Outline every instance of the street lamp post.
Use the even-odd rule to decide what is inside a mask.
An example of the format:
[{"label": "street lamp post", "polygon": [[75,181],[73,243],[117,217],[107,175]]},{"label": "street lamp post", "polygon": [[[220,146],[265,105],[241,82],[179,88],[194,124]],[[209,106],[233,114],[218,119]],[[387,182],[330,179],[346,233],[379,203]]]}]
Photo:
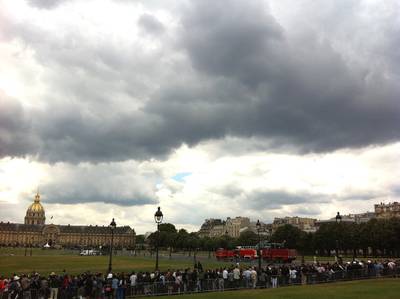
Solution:
[{"label": "street lamp post", "polygon": [[[339,262],[339,241],[337,238],[335,243],[336,247],[336,261]],[[335,218],[336,222],[336,224],[341,223],[342,219],[342,217],[338,211],[337,214]]]},{"label": "street lamp post", "polygon": [[112,269],[112,259],[113,247],[114,231],[116,227],[116,224],[113,217],[112,221],[109,226],[111,231],[111,238],[110,249],[109,262],[108,269],[108,273],[111,273]]},{"label": "street lamp post", "polygon": [[258,242],[259,240],[258,245],[258,268],[260,272],[261,270],[261,240],[260,236],[261,224],[259,220],[258,219],[256,225],[258,236]]},{"label": "street lamp post", "polygon": [[160,207],[158,207],[158,208],[155,214],[154,213],[154,218],[157,225],[157,230],[156,247],[156,259],[155,270],[159,270],[159,265],[158,267],[159,261],[159,240],[159,234],[160,234],[159,230],[159,226],[162,222],[163,218],[163,214],[160,209]]}]

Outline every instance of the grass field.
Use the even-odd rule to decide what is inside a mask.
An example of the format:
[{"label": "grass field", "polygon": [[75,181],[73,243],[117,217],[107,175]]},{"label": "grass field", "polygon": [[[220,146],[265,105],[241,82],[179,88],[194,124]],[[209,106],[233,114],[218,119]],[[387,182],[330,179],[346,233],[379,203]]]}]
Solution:
[{"label": "grass field", "polygon": [[[243,299],[247,298],[256,299],[263,299],[267,298],[276,299],[347,299],[400,299],[400,279],[381,279],[379,280],[373,280],[357,281],[337,283],[316,285],[298,286],[286,287],[275,289],[245,290],[197,294],[173,296],[167,297],[173,299],[204,299]],[[149,298],[160,298],[158,297],[146,297]]]},{"label": "grass field", "polygon": [[[79,250],[45,250],[34,248],[32,250],[32,256],[29,256],[30,250],[26,250],[27,256],[25,256],[25,248],[0,248],[0,274],[4,275],[28,273],[35,271],[45,275],[54,271],[59,272],[65,269],[68,273],[75,274],[81,273],[86,271],[97,272],[105,272],[108,266],[108,256],[79,256]],[[118,256],[113,256],[113,271],[117,272],[144,271],[149,271],[154,269],[155,263],[155,257],[150,257],[147,252],[147,256],[139,256],[135,257],[127,254],[122,255],[120,251]],[[193,267],[193,257],[181,254],[177,254],[170,260],[167,252],[160,252],[160,270],[175,269],[180,269],[189,267]],[[209,259],[207,252],[197,254],[204,268],[216,268],[225,265],[230,265],[233,263],[227,262],[218,262],[213,258]],[[319,258],[318,261],[334,261],[333,257],[329,258]],[[306,257],[306,261],[312,261],[314,257]]]},{"label": "grass field", "polygon": [[[105,272],[108,266],[108,257],[104,256],[36,256],[29,257],[20,256],[0,256],[0,274],[7,275],[15,273],[19,274],[26,273],[30,273],[34,271],[38,272],[42,274],[47,274],[54,271],[59,273],[64,269],[71,274],[75,274],[82,273],[89,270],[92,272]],[[154,258],[133,257],[123,256],[113,257],[113,271],[116,272],[147,271],[153,270],[155,265]],[[174,260],[160,259],[159,266],[161,270],[174,269],[193,268],[193,262],[188,260]],[[223,265],[212,260],[209,262],[202,262],[204,268],[214,268]]]},{"label": "grass field", "polygon": [[[67,252],[55,250],[35,250],[31,256],[24,256],[24,249],[14,249],[11,253],[11,249],[7,249],[3,248],[0,252],[0,275],[4,275],[28,273],[35,271],[45,275],[54,271],[59,273],[65,269],[69,274],[78,274],[87,271],[104,273],[108,266],[109,256],[79,256],[77,252],[73,254]],[[123,256],[113,256],[113,271],[117,272],[146,271],[153,270],[155,265],[155,258],[149,256],[145,257]],[[161,270],[174,269],[193,268],[193,258],[175,258],[170,260],[166,257],[161,256],[159,262],[159,266]],[[214,268],[222,266],[229,263],[218,262],[214,259],[202,258],[201,262],[205,268]]]}]

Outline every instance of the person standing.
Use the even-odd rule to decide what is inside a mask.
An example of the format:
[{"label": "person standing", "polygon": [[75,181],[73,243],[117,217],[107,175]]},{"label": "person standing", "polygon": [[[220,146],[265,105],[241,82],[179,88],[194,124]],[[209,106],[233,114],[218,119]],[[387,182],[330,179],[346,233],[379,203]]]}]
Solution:
[{"label": "person standing", "polygon": [[127,286],[127,281],[125,273],[121,273],[120,277],[119,278],[117,293],[117,299],[125,299],[126,290]]},{"label": "person standing", "polygon": [[137,276],[135,272],[133,271],[131,275],[130,276],[129,281],[130,279],[130,294],[129,294],[130,296],[135,295],[136,295]]},{"label": "person standing", "polygon": [[20,278],[16,275],[15,275],[12,282],[10,283],[9,288],[9,294],[8,298],[11,299],[16,299],[21,297],[22,290],[20,282]]},{"label": "person standing", "polygon": [[225,266],[222,272],[223,279],[224,283],[224,288],[227,288],[228,284],[228,272],[227,270]]},{"label": "person standing", "polygon": [[3,294],[5,291],[7,280],[2,276],[0,276],[0,299],[3,298]]},{"label": "person standing", "polygon": [[93,277],[92,275],[88,273],[85,278],[83,283],[84,285],[84,296],[88,299],[92,298],[94,291],[93,293],[94,284]]},{"label": "person standing", "polygon": [[253,267],[250,272],[251,282],[252,284],[252,288],[255,289],[257,285],[257,271],[253,268],[255,267]]},{"label": "person standing", "polygon": [[109,273],[107,276],[105,283],[104,292],[105,290],[105,297],[108,299],[114,298],[113,297],[113,291],[112,287],[113,275],[112,273]]},{"label": "person standing", "polygon": [[273,266],[271,270],[271,280],[272,288],[277,288],[278,286],[278,271],[277,267]]},{"label": "person standing", "polygon": [[295,267],[291,267],[291,269],[289,271],[289,284],[294,284],[296,283],[297,275],[297,271]]},{"label": "person standing", "polygon": [[111,282],[112,292],[112,298],[115,299],[117,294],[118,284],[119,284],[119,280],[117,276],[118,275],[114,275],[112,278]]},{"label": "person standing", "polygon": [[233,271],[233,274],[234,284],[236,288],[239,288],[240,284],[240,278],[241,272],[237,264]]},{"label": "person standing", "polygon": [[50,299],[57,299],[58,297],[58,293],[60,286],[60,280],[54,272],[53,271],[50,275],[49,279],[50,295]]}]

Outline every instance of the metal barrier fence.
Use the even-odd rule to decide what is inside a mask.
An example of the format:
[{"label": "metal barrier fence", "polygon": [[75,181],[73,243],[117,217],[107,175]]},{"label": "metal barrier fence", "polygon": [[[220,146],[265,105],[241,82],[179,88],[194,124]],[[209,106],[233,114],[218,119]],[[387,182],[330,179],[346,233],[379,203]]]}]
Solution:
[{"label": "metal barrier fence", "polygon": [[102,288],[94,288],[92,294],[87,296],[84,286],[79,287],[75,286],[71,286],[66,289],[53,289],[47,288],[23,290],[18,292],[12,291],[6,291],[0,292],[0,299],[73,299],[93,298],[94,299],[120,299],[147,296],[168,295],[203,292],[216,292],[228,290],[232,290],[258,288],[274,288],[295,285],[329,283],[340,281],[392,277],[400,277],[400,267],[395,269],[385,269],[381,271],[362,269],[347,271],[346,270],[333,272],[328,271],[320,273],[316,271],[309,273],[299,273],[295,276],[285,275],[270,276],[263,274],[258,275],[256,280],[249,278],[242,277],[236,280],[229,276],[229,279],[218,278],[212,279],[198,279],[195,281],[182,281],[177,284],[176,280],[170,281],[145,282],[123,288],[107,290],[106,287]]},{"label": "metal barrier fence", "polygon": [[132,287],[128,287],[125,295],[128,297],[137,297],[153,295],[171,295],[187,293],[208,292],[216,292],[229,290],[233,290],[257,288],[274,288],[295,285],[329,283],[350,280],[355,280],[390,277],[400,277],[400,267],[399,269],[383,271],[382,272],[368,271],[364,269],[348,271],[338,271],[334,273],[329,272],[319,273],[318,272],[303,274],[299,274],[294,277],[278,275],[279,276],[267,276],[259,275],[256,280],[242,278],[238,280],[218,278],[184,282],[180,283],[165,281],[167,282],[142,283]]}]

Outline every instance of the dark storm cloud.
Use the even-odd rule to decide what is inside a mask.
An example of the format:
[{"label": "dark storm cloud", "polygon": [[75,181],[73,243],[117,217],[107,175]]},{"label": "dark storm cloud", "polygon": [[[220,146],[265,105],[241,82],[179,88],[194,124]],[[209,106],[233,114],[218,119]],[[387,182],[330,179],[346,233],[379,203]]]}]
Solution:
[{"label": "dark storm cloud", "polygon": [[186,13],[183,19],[183,30],[182,41],[189,54],[194,66],[200,70],[211,74],[237,78],[253,87],[261,81],[265,81],[275,71],[273,59],[284,37],[282,28],[268,12],[260,0],[245,2],[235,1],[194,1],[192,6]]},{"label": "dark storm cloud", "polygon": [[[397,94],[400,90],[398,83],[384,79],[383,74],[369,72],[367,65],[364,69],[350,69],[340,54],[335,51],[329,41],[319,42],[316,37],[310,36],[294,43],[286,38],[284,30],[276,23],[265,7],[257,1],[248,6],[238,1],[233,1],[227,7],[218,2],[204,1],[196,3],[195,8],[184,20],[183,42],[195,68],[209,76],[224,77],[248,88],[247,97],[229,95],[232,105],[218,106],[222,102],[217,98],[214,103],[219,109],[220,122],[215,130],[243,136],[264,136],[274,139],[279,143],[284,142],[306,151],[327,151],[348,147],[355,147],[396,141],[400,137],[397,128],[400,124],[400,107]],[[213,106],[208,115],[212,115],[216,111]],[[241,109],[236,113],[232,113],[235,107]],[[187,105],[194,100],[187,98]],[[242,101],[241,108],[235,101]],[[396,68],[391,66],[388,72]]]},{"label": "dark storm cloud", "polygon": [[31,122],[29,118],[25,113],[23,108],[17,100],[7,96],[0,89],[0,157],[9,156],[24,156],[36,151],[34,137],[31,133]]},{"label": "dark storm cloud", "polygon": [[156,174],[140,170],[140,165],[130,162],[123,163],[101,163],[94,165],[88,163],[75,165],[63,164],[56,164],[52,166],[52,176],[49,181],[41,185],[41,189],[45,196],[44,200],[49,203],[60,203],[64,204],[85,203],[95,202],[100,203],[108,203],[122,206],[126,206],[150,204],[156,204],[155,186]]},{"label": "dark storm cloud", "polygon": [[[329,37],[321,38],[315,32],[293,35],[278,22],[261,1],[192,1],[175,18],[181,22],[178,31],[158,35],[154,41],[161,45],[155,50],[147,50],[132,42],[122,43],[114,42],[112,36],[106,36],[93,42],[72,24],[70,30],[61,35],[22,23],[13,24],[13,36],[34,50],[35,58],[45,69],[42,79],[48,83],[50,92],[45,99],[46,109],[28,126],[23,126],[13,134],[12,121],[6,125],[2,123],[1,156],[17,156],[29,153],[48,161],[116,161],[164,156],[183,144],[195,145],[202,141],[222,139],[226,137],[256,138],[265,140],[268,147],[301,152],[326,152],[338,149],[390,143],[400,140],[400,107],[398,100],[400,89],[396,75],[399,70],[396,40],[384,43],[385,47],[375,54],[381,63],[378,68],[365,59],[362,66],[350,63],[333,45],[335,41]],[[152,35],[168,30],[151,14],[141,15],[138,25]],[[396,30],[391,29],[384,32],[388,39]],[[37,136],[37,143],[30,142],[31,136]],[[363,47],[369,48],[368,40]]]}]

